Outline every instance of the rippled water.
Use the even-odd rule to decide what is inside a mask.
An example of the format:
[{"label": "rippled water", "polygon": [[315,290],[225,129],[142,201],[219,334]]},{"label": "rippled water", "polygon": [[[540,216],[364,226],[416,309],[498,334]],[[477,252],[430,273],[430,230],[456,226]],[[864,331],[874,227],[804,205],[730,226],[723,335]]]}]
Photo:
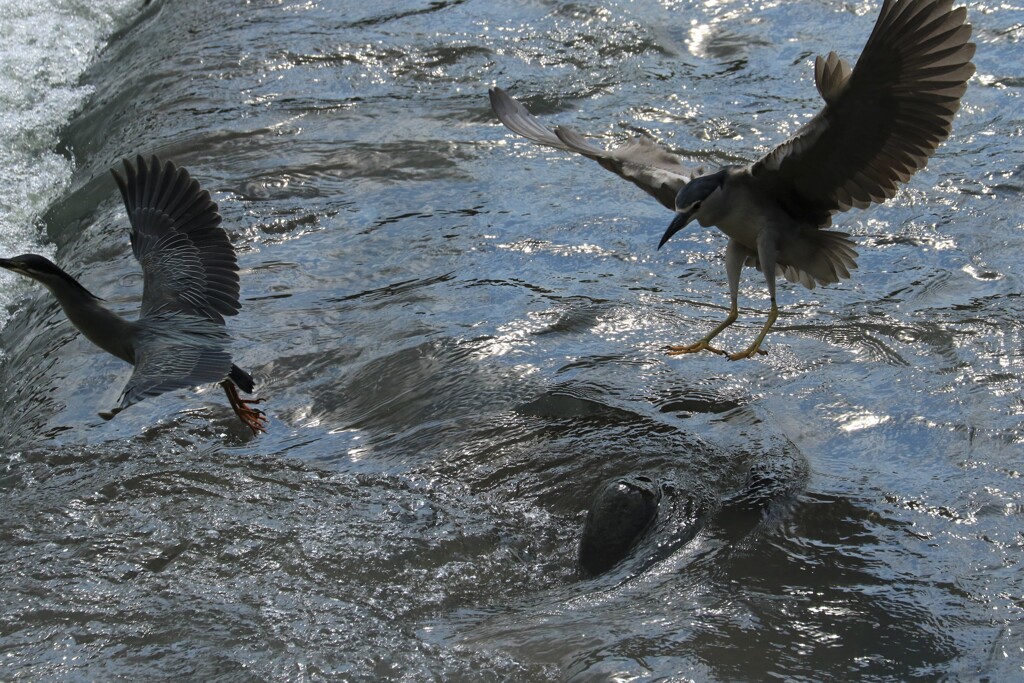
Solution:
[{"label": "rippled water", "polygon": [[[972,1],[978,65],[950,140],[893,202],[840,220],[860,244],[860,268],[849,282],[812,291],[781,285],[782,312],[765,358],[734,364],[712,355],[667,359],[664,345],[694,339],[723,317],[727,300],[720,234],[693,228],[654,250],[671,214],[635,188],[587,162],[516,139],[489,112],[487,87],[504,86],[544,119],[615,140],[637,130],[713,163],[757,158],[818,107],[809,60],[831,49],[855,58],[877,14],[877,4],[821,2],[446,2],[340,3],[165,0],[124,19],[77,86],[91,93],[56,142],[38,154],[64,153],[75,174],[43,217],[54,258],[119,310],[134,311],[141,286],[109,168],[127,155],[156,152],[188,167],[215,195],[243,267],[243,313],[230,321],[238,364],[254,372],[272,421],[269,434],[252,439],[212,387],[145,401],[105,423],[95,414],[115,399],[128,368],[80,339],[42,289],[4,279],[12,316],[1,334],[0,678],[37,681],[184,678],[200,680],[801,680],[1016,679],[1024,666],[1021,471],[1022,231],[1024,8]],[[806,464],[800,495],[756,524],[711,513],[696,539],[674,544],[673,514],[663,515],[642,555],[595,580],[575,578],[575,549],[590,494],[608,478],[644,471],[670,487],[673,500],[717,500],[741,490],[750,467],[781,455]],[[740,322],[722,337],[737,349],[759,330],[768,301],[757,273],[744,272]]]}]

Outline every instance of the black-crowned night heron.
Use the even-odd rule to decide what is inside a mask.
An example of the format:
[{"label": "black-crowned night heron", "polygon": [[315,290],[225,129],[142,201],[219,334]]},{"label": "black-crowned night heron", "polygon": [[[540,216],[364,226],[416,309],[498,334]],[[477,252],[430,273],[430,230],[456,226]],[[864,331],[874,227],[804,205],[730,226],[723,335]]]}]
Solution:
[{"label": "black-crowned night heron", "polygon": [[964,8],[951,9],[951,0],[886,0],[861,56],[853,69],[833,52],[815,60],[815,82],[826,106],[792,137],[749,166],[730,165],[706,175],[645,138],[634,138],[609,151],[595,146],[567,127],[547,128],[499,87],[490,91],[492,107],[507,128],[538,143],[581,154],[634,183],[677,213],[658,247],[694,219],[702,226],[716,226],[730,238],[725,252],[731,302],[728,318],[695,344],[668,347],[671,355],[707,350],[725,354],[709,343],[736,320],[739,277],[743,264],[754,266],[764,273],[771,301],[770,316],[749,348],[729,356],[732,360],[754,356],[777,317],[775,282],[777,274],[810,288],[848,278],[857,256],[848,234],[829,230],[832,214],[885,201],[921,167],[950,132],[953,117],[975,67],[970,61],[975,50]]},{"label": "black-crowned night heron", "polygon": [[125,177],[111,170],[122,194],[131,225],[131,246],[144,274],[140,317],[132,322],[111,311],[75,279],[43,256],[28,254],[0,260],[0,266],[38,281],[54,295],[71,323],[96,346],[135,366],[115,408],[99,414],[106,419],[144,398],[207,383],[220,383],[236,415],[255,433],[265,431],[265,413],[251,406],[262,399],[246,400],[239,396],[238,389],[251,394],[255,385],[250,375],[232,363],[223,316],[236,314],[240,310],[238,266],[234,250],[223,228],[217,206],[186,170],[152,156],[148,162],[139,155],[135,166],[124,160]]}]

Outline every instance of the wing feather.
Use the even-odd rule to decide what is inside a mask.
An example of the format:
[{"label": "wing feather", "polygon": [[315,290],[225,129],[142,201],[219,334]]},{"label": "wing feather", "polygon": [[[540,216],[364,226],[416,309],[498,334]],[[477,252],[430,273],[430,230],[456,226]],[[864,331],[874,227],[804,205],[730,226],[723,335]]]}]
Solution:
[{"label": "wing feather", "polygon": [[827,105],[796,134],[753,165],[751,172],[802,223],[825,227],[831,222],[831,213],[865,207],[892,197],[900,186],[924,166],[939,144],[948,136],[968,80],[976,69],[970,61],[975,50],[965,8],[951,9],[952,0],[885,0],[874,28],[853,71],[834,53],[815,61],[815,83]]},{"label": "wing feather", "polygon": [[223,326],[207,318],[185,313],[165,311],[140,322],[135,341],[135,356],[134,369],[123,390],[115,413],[146,398],[172,391],[223,381],[232,371],[232,361],[227,348],[228,336]]},{"label": "wing feather", "polygon": [[139,155],[134,165],[128,160],[124,161],[125,176],[112,171],[121,193],[132,228],[131,239],[134,254],[142,266],[144,279],[141,317],[145,318],[170,312],[189,313],[223,324],[225,315],[235,315],[240,309],[237,258],[227,234],[220,226],[221,218],[209,194],[183,169],[169,161],[162,163],[155,155],[148,160]]},{"label": "wing feather", "polygon": [[702,169],[686,165],[679,156],[643,137],[635,137],[612,149],[606,150],[593,144],[572,129],[564,127],[550,129],[543,125],[520,103],[499,87],[490,89],[490,99],[493,110],[503,124],[514,132],[536,143],[579,154],[597,162],[604,168],[635,184],[668,208],[674,211],[676,194],[690,179],[702,173]]}]

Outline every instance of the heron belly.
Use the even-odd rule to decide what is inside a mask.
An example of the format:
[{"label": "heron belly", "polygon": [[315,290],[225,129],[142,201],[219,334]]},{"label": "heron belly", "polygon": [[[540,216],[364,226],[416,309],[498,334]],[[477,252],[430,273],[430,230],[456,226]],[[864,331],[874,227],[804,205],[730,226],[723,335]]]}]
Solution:
[{"label": "heron belly", "polygon": [[716,223],[716,227],[725,234],[745,247],[755,252],[757,251],[757,239],[762,229],[766,227],[764,217],[755,213],[743,211],[732,211]]}]

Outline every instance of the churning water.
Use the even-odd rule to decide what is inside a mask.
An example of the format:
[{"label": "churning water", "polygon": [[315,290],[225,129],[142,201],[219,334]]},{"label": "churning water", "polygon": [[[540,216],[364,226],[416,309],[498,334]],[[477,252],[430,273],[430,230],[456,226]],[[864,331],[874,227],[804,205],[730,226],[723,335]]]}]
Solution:
[{"label": "churning water", "polygon": [[[781,285],[781,315],[766,357],[732,364],[713,354],[668,359],[662,348],[700,336],[724,316],[727,297],[720,233],[693,228],[654,250],[671,215],[643,193],[587,161],[534,146],[501,128],[488,108],[487,87],[501,84],[546,120],[616,141],[638,131],[713,164],[756,159],[819,108],[810,61],[832,49],[853,60],[869,34],[879,3],[613,0],[595,2],[166,0],[155,2],[2,3],[1,254],[43,250],[117,309],[133,315],[141,289],[121,203],[108,171],[123,157],[156,152],[190,169],[218,201],[242,268],[243,313],[230,321],[237,363],[254,373],[272,421],[269,434],[252,439],[212,387],[146,400],[106,423],[95,415],[115,398],[128,368],[79,337],[41,286],[1,279],[0,442],[0,678],[7,680],[765,680],[1017,679],[1024,665],[1022,331],[1024,7],[971,1],[978,65],[948,143],[892,202],[836,221],[859,242],[860,268],[849,282],[812,291]],[[649,561],[627,562],[596,580],[576,578],[575,550],[590,494],[611,477],[643,472],[665,484],[670,498],[714,501],[740,490],[751,467],[781,454],[805,464],[798,496],[753,525],[710,514],[697,537],[676,545],[671,512],[655,526]],[[768,302],[758,273],[744,272],[740,321],[722,337],[738,349],[760,329]]]}]

